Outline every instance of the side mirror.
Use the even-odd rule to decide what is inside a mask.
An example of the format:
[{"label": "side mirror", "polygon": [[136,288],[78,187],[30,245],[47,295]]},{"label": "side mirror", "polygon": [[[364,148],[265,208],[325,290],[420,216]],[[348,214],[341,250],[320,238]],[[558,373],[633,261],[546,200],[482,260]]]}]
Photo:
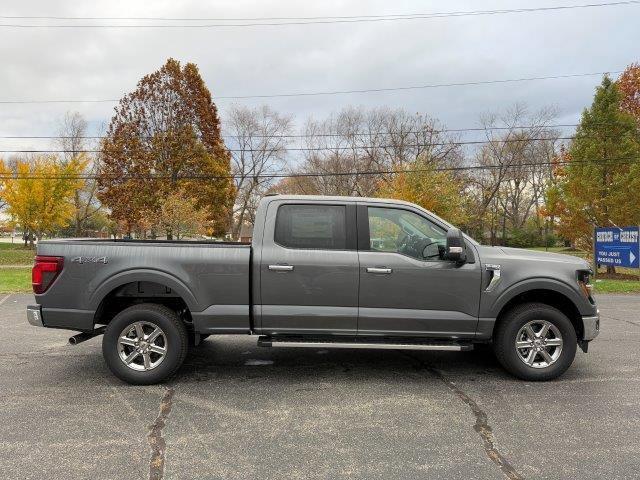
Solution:
[{"label": "side mirror", "polygon": [[460,263],[466,262],[467,257],[466,246],[462,232],[456,228],[451,228],[447,231],[446,240],[446,259]]}]

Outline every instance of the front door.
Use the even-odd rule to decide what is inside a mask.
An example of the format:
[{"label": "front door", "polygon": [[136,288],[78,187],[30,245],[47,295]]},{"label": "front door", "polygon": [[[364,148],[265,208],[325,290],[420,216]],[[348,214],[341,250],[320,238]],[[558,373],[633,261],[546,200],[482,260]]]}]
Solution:
[{"label": "front door", "polygon": [[437,337],[473,337],[477,326],[481,283],[481,271],[479,262],[474,261],[459,265],[443,258],[446,241],[446,229],[418,210],[407,207],[389,207],[358,205],[358,218],[360,281],[358,336],[387,335]]},{"label": "front door", "polygon": [[263,334],[350,335],[355,336],[357,331],[358,293],[358,254],[356,249],[355,204],[317,203],[309,204],[274,201],[270,203],[265,226],[260,269],[261,301],[261,326]]}]

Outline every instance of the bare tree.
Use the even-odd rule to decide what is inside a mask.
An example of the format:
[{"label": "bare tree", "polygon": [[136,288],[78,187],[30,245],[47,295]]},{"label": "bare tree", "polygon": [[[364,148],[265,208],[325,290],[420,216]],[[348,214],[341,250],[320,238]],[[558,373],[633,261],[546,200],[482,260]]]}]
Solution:
[{"label": "bare tree", "polygon": [[64,151],[63,156],[64,161],[68,162],[80,156],[86,156],[88,163],[85,172],[88,178],[81,189],[77,189],[74,194],[74,200],[75,213],[72,225],[74,236],[79,237],[86,234],[86,225],[101,209],[101,205],[96,196],[97,184],[95,178],[99,169],[99,156],[88,156],[84,151],[89,149],[90,143],[87,138],[87,122],[79,112],[67,112],[59,124],[57,143],[59,148]]},{"label": "bare tree", "polygon": [[267,106],[252,108],[241,106],[233,106],[227,116],[228,145],[232,154],[232,169],[236,190],[231,221],[231,231],[233,238],[238,238],[243,224],[253,224],[258,201],[274,184],[276,174],[284,169],[290,137],[293,127],[293,117],[280,114]]},{"label": "bare tree", "polygon": [[549,127],[556,116],[554,109],[543,109],[533,114],[528,113],[527,106],[517,104],[502,114],[491,113],[480,118],[486,142],[476,153],[476,162],[485,168],[476,172],[471,178],[475,209],[472,216],[476,221],[472,228],[475,234],[483,238],[488,232],[490,243],[496,243],[500,231],[500,239],[504,244],[508,230],[522,229],[530,218],[535,218],[541,234],[542,230],[539,213],[544,200],[545,187],[552,174],[551,158],[555,155],[558,132]]},{"label": "bare tree", "polygon": [[464,159],[459,145],[439,127],[436,121],[425,115],[409,113],[401,109],[380,108],[371,110],[360,108],[348,107],[324,120],[309,119],[304,127],[305,149],[302,160],[292,172],[305,176],[281,182],[282,190],[299,193],[369,196],[375,195],[382,183],[389,181],[395,172],[402,170],[419,158],[428,163],[441,167],[459,165]]}]

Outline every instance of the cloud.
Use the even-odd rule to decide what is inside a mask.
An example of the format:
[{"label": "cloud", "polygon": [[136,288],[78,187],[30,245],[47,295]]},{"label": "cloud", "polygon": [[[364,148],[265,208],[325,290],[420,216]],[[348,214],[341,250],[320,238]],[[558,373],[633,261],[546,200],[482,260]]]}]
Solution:
[{"label": "cloud", "polygon": [[[539,13],[351,24],[210,29],[1,29],[0,56],[3,60],[0,94],[3,100],[38,99],[90,99],[119,98],[131,90],[142,76],[160,67],[168,57],[197,63],[214,97],[224,95],[258,94],[388,87],[432,83],[511,78],[620,69],[638,59],[636,48],[640,35],[636,22],[638,5]],[[242,100],[252,105],[268,102],[277,109],[294,115],[300,125],[309,114],[319,118],[350,104],[372,107],[385,105],[424,112],[453,128],[475,126],[480,113],[505,108],[517,101],[527,103],[534,110],[551,104],[557,106],[563,121],[576,121],[582,109],[589,104],[600,77],[591,77],[508,84],[446,88],[398,92],[290,98]],[[31,0],[4,6],[6,15],[118,16],[237,17],[348,15],[423,12],[478,9],[477,2],[367,1],[352,2],[226,1],[208,5],[197,1],[111,2],[98,6],[92,2]],[[0,134],[31,135],[54,134],[57,122],[67,109],[81,111],[95,129],[110,119],[114,104],[0,105]],[[501,1],[484,2],[482,9],[531,7],[530,2]],[[2,140],[3,149],[43,146],[42,142]],[[219,101],[222,112],[233,102]]]}]

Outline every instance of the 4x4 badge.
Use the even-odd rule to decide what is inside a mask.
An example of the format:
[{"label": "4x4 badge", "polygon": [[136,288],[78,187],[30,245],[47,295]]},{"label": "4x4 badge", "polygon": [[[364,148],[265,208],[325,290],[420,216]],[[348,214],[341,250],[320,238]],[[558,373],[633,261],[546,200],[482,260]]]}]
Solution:
[{"label": "4x4 badge", "polygon": [[80,257],[76,257],[71,260],[74,263],[82,264],[89,263],[98,263],[107,264],[107,257],[86,257],[78,256]]}]

